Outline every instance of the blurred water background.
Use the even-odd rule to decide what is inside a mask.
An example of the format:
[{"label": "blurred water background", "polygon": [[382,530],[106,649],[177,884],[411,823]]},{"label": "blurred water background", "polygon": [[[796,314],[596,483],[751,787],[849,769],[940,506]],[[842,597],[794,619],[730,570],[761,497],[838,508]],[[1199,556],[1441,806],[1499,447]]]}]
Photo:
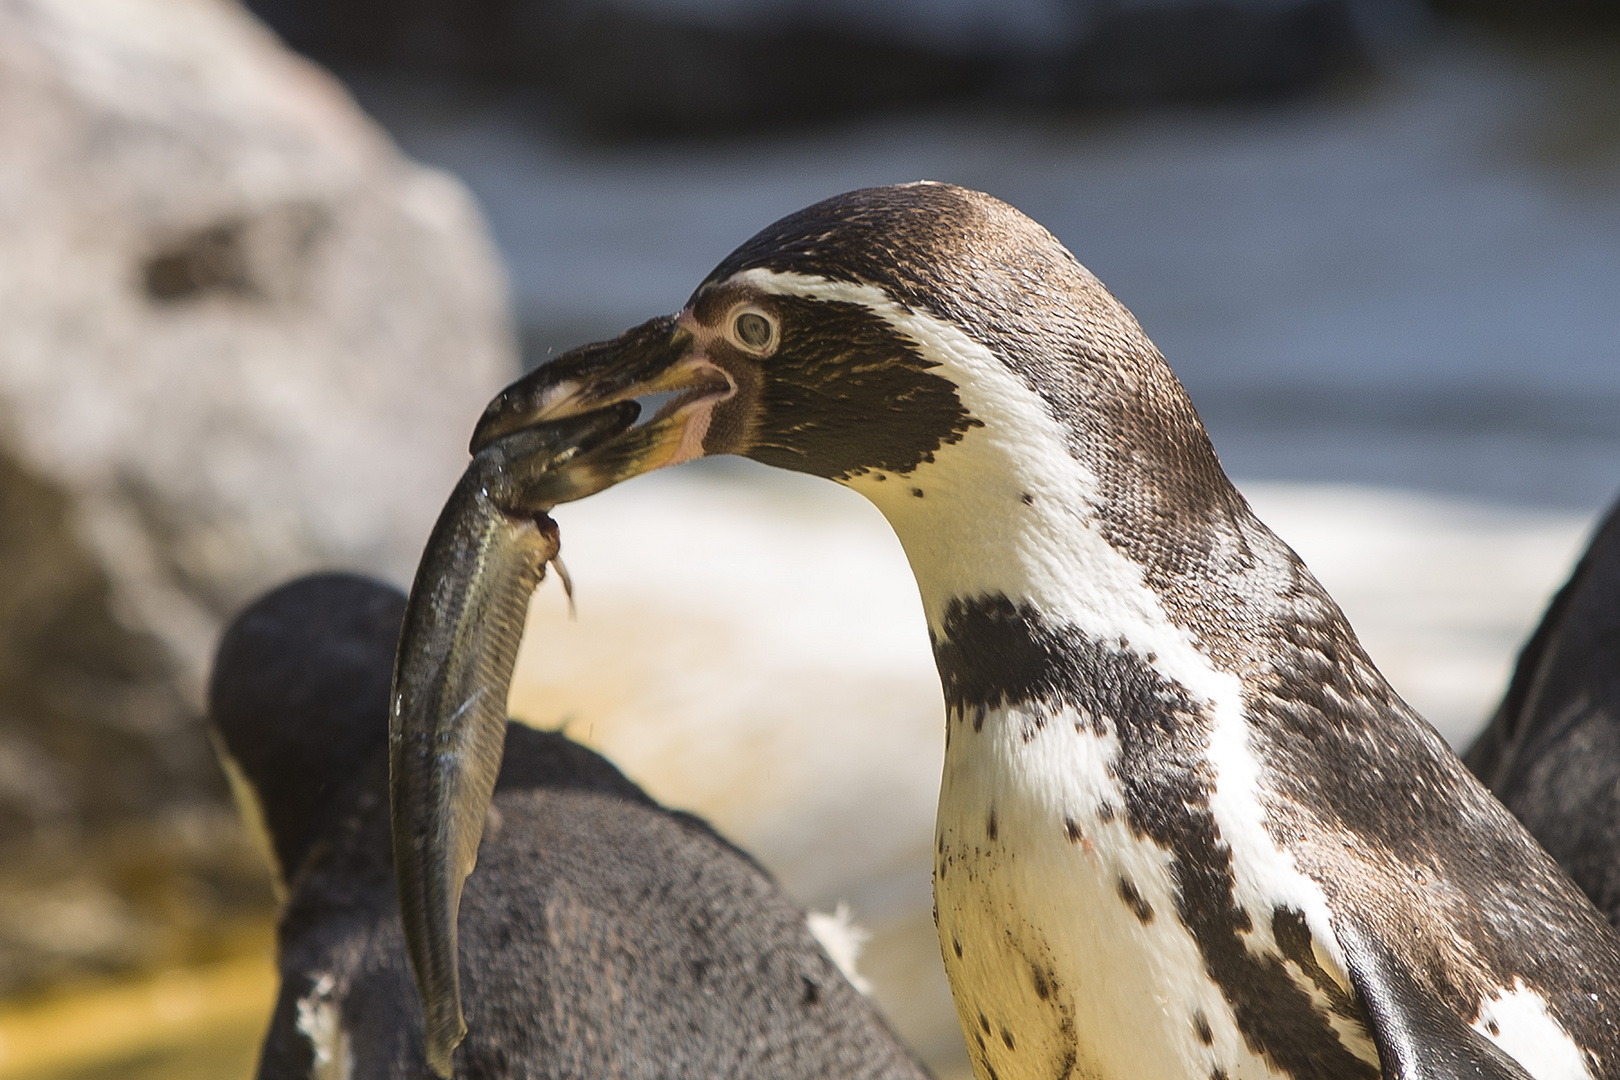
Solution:
[{"label": "blurred water background", "polygon": [[[1303,21],[1186,30],[1167,4],[969,5],[897,3],[884,8],[933,34],[899,39],[837,6],[843,22],[772,23],[743,0],[639,0],[592,22],[590,4],[531,6],[576,19],[571,56],[535,33],[491,34],[473,15],[530,11],[524,4],[473,5],[460,23],[421,3],[386,18],[359,2],[353,22],[313,19],[314,5],[265,0],[256,7],[291,39],[337,68],[350,92],[409,157],[458,177],[476,198],[508,274],[516,367],[676,308],[722,255],[775,217],[851,187],[927,178],[988,190],[1043,222],[1132,309],[1186,384],[1226,466],[1261,514],[1323,579],[1395,686],[1459,748],[1489,714],[1520,644],[1620,484],[1620,43],[1601,6],[1546,6],[1528,21],[1510,5],[1300,4]],[[645,478],[557,513],[579,612],[572,621],[554,584],[537,594],[511,703],[513,714],[596,745],[660,800],[699,812],[759,858],[806,907],[847,905],[871,934],[861,966],[891,1019],[942,1078],[968,1075],[929,917],[929,852],[942,746],[941,705],[921,614],[901,552],[876,511],[830,484],[719,460]],[[62,968],[58,976],[14,980],[14,1004],[0,1011],[0,1077],[245,1077],[269,1006],[269,899],[235,870],[186,888],[247,889],[239,903],[166,898],[156,905],[216,944]],[[110,911],[131,891],[122,885],[70,902],[44,888],[14,902],[9,924],[46,938],[119,932]],[[1158,13],[1115,30],[1120,70],[1161,73],[1136,83],[1073,76],[1075,65],[1106,71],[1095,11]],[[446,443],[420,493],[431,511],[464,459]],[[649,25],[672,33],[695,69],[637,45]],[[388,550],[363,565],[406,582],[410,559]],[[395,528],[404,551],[418,550],[429,519]],[[403,428],[345,453],[388,453]],[[0,779],[22,768],[0,742]],[[459,362],[453,339],[435,346],[443,365]],[[1229,69],[1208,56],[1245,55]]]}]

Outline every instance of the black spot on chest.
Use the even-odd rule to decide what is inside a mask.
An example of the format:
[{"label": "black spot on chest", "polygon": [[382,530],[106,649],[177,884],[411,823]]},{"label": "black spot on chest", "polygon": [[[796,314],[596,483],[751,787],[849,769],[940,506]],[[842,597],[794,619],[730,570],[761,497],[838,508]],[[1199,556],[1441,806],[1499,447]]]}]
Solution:
[{"label": "black spot on chest", "polygon": [[[948,707],[953,710],[1023,706],[1073,709],[1106,719],[1119,738],[1120,750],[1114,771],[1124,793],[1123,818],[1134,834],[1171,853],[1177,917],[1197,942],[1207,975],[1219,986],[1249,1047],[1298,1080],[1374,1080],[1379,1071],[1350,1052],[1301,986],[1289,975],[1283,955],[1255,955],[1246,946],[1253,920],[1235,901],[1231,848],[1222,839],[1209,806],[1213,777],[1206,753],[1211,721],[1204,704],[1128,651],[1091,639],[1074,627],[1052,624],[1030,604],[1015,604],[1005,596],[995,595],[949,603],[934,648]],[[1144,923],[1156,915],[1133,884],[1121,878],[1119,896]]]},{"label": "black spot on chest", "polygon": [[1121,899],[1144,925],[1151,923],[1154,917],[1154,912],[1152,906],[1140,893],[1132,881],[1125,876],[1121,876],[1118,881],[1118,892]]}]

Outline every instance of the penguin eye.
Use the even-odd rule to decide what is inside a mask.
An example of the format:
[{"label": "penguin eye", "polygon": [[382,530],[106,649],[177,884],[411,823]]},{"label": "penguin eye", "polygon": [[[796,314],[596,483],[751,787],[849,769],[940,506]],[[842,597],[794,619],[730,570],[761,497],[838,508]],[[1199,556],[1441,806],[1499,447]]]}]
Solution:
[{"label": "penguin eye", "polygon": [[732,320],[732,335],[736,342],[747,351],[762,355],[770,351],[776,341],[777,329],[773,319],[758,310],[748,309],[737,313]]}]

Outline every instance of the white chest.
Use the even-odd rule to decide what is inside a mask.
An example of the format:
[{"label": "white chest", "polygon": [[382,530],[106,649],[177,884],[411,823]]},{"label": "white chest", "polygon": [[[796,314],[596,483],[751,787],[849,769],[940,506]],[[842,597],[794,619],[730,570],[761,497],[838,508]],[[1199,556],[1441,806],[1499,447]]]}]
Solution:
[{"label": "white chest", "polygon": [[1085,1076],[1116,1080],[1239,1080],[1277,1075],[1246,1047],[1219,987],[1206,974],[1198,946],[1177,915],[1170,854],[1134,835],[1126,823],[1121,786],[1112,773],[1119,747],[1115,736],[1077,728],[1073,712],[1046,718],[1026,707],[988,712],[976,732],[973,716],[953,717],[938,815],[935,880],[939,934],[957,1009],[981,1080]]}]

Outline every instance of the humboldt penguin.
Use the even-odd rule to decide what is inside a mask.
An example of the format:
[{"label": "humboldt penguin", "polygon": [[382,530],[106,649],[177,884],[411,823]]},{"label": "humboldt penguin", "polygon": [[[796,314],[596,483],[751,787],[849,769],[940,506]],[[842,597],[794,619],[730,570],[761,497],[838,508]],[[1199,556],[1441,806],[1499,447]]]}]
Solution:
[{"label": "humboldt penguin", "polygon": [[828,478],[868,497],[894,528],[916,576],[948,711],[934,865],[937,932],[956,1007],[979,1080],[1194,1080],[1464,1077],[1547,1080],[1620,1076],[1620,940],[1592,904],[1376,670],[1332,598],[1229,483],[1187,394],[1131,313],[1046,230],[996,198],[941,183],[850,191],[773,223],[725,258],[680,311],[556,358],[493,400],[473,434],[474,453],[516,431],[633,399],[661,401],[653,415],[524,490],[528,505],[542,509],[659,466],[725,453]]},{"label": "humboldt penguin", "polygon": [[1463,758],[1470,768],[1546,848],[1613,923],[1620,923],[1620,506],[1618,502],[1598,527],[1588,548],[1520,653],[1508,690],[1488,726]]},{"label": "humboldt penguin", "polygon": [[[479,865],[461,910],[466,945],[460,960],[474,1028],[455,1061],[459,1077],[754,1077],[925,1080],[927,1074],[818,944],[799,911],[756,863],[692,815],[662,809],[600,756],[562,736],[510,724]],[[210,719],[234,784],[265,828],[285,903],[278,928],[281,987],[259,1065],[260,1080],[375,1080],[432,1076],[422,1053],[422,1025],[400,926],[391,860],[386,766],[388,693],[406,597],[365,577],[325,574],[299,579],[262,597],[235,619],[219,649],[210,685]]]}]

